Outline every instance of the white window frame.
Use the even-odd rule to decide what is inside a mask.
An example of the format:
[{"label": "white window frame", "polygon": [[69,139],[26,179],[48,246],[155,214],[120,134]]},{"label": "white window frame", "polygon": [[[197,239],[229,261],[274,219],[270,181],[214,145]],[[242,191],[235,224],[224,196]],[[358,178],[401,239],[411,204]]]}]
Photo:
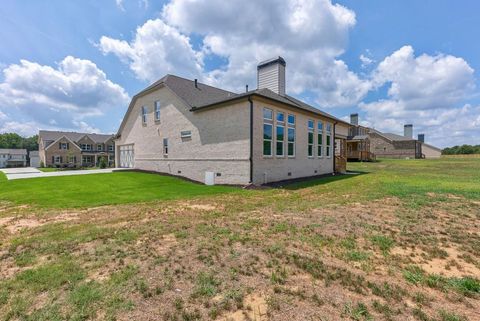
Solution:
[{"label": "white window frame", "polygon": [[154,106],[155,116],[155,121],[160,121],[161,114],[160,109],[160,105],[161,107],[160,101],[155,101],[154,105],[155,107]]},{"label": "white window frame", "polygon": [[146,106],[142,106],[141,110],[142,124],[147,124],[147,115],[148,111]]},{"label": "white window frame", "polygon": [[[309,158],[313,158],[315,154],[314,150],[315,140],[315,129],[314,131],[315,125],[315,121],[311,119],[308,119],[307,122],[307,157]],[[309,137],[311,133],[312,135],[312,143],[309,142]],[[312,126],[310,128],[310,124],[311,122]],[[310,151],[310,146],[311,148],[311,154]]]},{"label": "white window frame", "polygon": [[332,156],[332,148],[331,129],[331,125],[330,123],[326,123],[326,156],[327,158],[331,158]]},{"label": "white window frame", "polygon": [[68,143],[62,143],[64,142],[60,143],[60,149],[63,150],[68,150]]},{"label": "white window frame", "polygon": [[[263,110],[263,118],[264,120],[273,121],[273,116],[274,114],[272,109],[264,107]],[[265,112],[269,112],[271,116],[270,118],[265,117]]]},{"label": "white window frame", "polygon": [[182,131],[181,130],[180,135],[182,139],[187,139],[192,137],[192,134],[190,130],[185,130],[187,131]]},{"label": "white window frame", "polygon": [[108,149],[110,152],[114,152],[114,148],[115,150],[114,145],[110,145],[109,144]]},{"label": "white window frame", "polygon": [[[285,124],[285,113],[283,112],[277,111],[276,114],[276,122],[281,124]],[[281,114],[283,116],[283,120],[279,120],[278,118]]]},{"label": "white window frame", "polygon": [[61,164],[61,156],[59,155],[55,155],[54,158],[54,164]]},{"label": "white window frame", "polygon": [[97,144],[97,151],[103,151],[103,147],[102,144]]},{"label": "white window frame", "polygon": [[[287,123],[289,126],[293,125],[291,126],[295,126],[296,118],[297,117],[293,114],[288,114],[287,117]],[[290,116],[293,117],[293,123],[291,122],[290,121]]]},{"label": "white window frame", "polygon": [[[287,131],[287,156],[291,158],[294,158],[296,154],[296,128],[291,126],[288,126]],[[289,130],[293,130],[293,141],[289,141]],[[291,156],[289,153],[289,145],[292,144],[293,146],[293,153]]]},{"label": "white window frame", "polygon": [[[280,123],[277,123],[275,127],[275,156],[278,157],[284,157],[285,155],[285,126]],[[278,129],[279,127],[283,129],[283,140],[279,141],[278,138]],[[281,143],[282,147],[282,153],[280,154],[278,154],[278,143]]]},{"label": "white window frame", "polygon": [[[269,158],[273,157],[273,150],[274,132],[274,128],[273,124],[268,122],[264,122],[263,126],[263,130],[262,149],[263,157]],[[271,137],[270,139],[266,139],[265,136],[265,126],[269,126],[271,129]],[[265,154],[265,142],[270,142],[270,152],[269,154]]]},{"label": "white window frame", "polygon": [[323,121],[318,121],[317,126],[317,157],[322,158],[324,157],[323,152],[323,139],[325,135],[324,134],[324,125]]}]

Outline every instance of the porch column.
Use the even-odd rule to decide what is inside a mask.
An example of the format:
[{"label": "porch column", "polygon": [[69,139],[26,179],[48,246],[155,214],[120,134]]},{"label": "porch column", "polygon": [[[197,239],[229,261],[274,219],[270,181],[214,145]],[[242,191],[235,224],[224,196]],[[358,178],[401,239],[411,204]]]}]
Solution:
[{"label": "porch column", "polygon": [[94,166],[97,166],[97,154],[95,154],[94,157],[95,161],[94,162]]}]

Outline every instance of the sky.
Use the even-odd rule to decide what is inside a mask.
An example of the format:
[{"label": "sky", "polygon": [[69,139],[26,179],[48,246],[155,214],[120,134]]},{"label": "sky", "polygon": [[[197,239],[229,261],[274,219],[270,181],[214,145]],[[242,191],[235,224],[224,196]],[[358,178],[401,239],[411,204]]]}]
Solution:
[{"label": "sky", "polygon": [[25,136],[37,133],[39,129],[116,133],[132,96],[168,73],[201,81],[225,89],[242,93],[247,83],[251,89],[256,87],[256,66],[260,61],[277,56],[283,56],[287,63],[287,93],[346,121],[351,113],[359,113],[361,124],[386,132],[403,134],[403,124],[414,124],[414,135],[425,133],[427,143],[442,147],[464,144],[480,144],[480,50],[478,14],[480,2],[475,0],[452,1],[446,0],[338,0],[266,0],[258,1],[236,0],[89,0],[75,1],[53,0],[1,0],[0,12],[0,132],[15,132]]}]

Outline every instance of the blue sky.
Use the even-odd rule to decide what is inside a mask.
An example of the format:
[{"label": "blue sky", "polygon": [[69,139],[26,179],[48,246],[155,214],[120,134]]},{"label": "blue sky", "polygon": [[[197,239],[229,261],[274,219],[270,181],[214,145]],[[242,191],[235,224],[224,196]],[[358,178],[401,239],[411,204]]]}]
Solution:
[{"label": "blue sky", "polygon": [[413,123],[415,133],[426,133],[427,141],[442,147],[464,143],[480,143],[480,99],[478,81],[480,66],[480,42],[475,40],[480,30],[476,13],[480,12],[480,3],[476,1],[357,1],[304,0],[266,1],[174,0],[167,1],[139,0],[71,1],[24,1],[4,0],[0,6],[0,70],[0,132],[14,131],[28,136],[42,129],[54,129],[116,133],[131,96],[168,72],[240,92],[246,83],[255,89],[256,63],[279,54],[287,60],[287,91],[336,116],[346,119],[351,112],[359,112],[362,123],[388,132],[401,133],[404,123]]}]

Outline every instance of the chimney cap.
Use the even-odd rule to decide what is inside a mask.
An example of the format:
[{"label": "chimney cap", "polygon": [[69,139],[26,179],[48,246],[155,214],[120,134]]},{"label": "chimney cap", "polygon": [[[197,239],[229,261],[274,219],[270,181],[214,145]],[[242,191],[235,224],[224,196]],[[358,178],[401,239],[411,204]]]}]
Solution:
[{"label": "chimney cap", "polygon": [[352,113],[352,114],[349,115],[351,116],[357,116],[360,114],[356,113]]},{"label": "chimney cap", "polygon": [[405,124],[404,127],[413,127],[413,124]]},{"label": "chimney cap", "polygon": [[283,65],[285,68],[286,64],[286,61],[280,56],[272,58],[261,62],[257,65],[257,69],[263,68],[269,66],[269,65],[278,64],[276,63]]}]

